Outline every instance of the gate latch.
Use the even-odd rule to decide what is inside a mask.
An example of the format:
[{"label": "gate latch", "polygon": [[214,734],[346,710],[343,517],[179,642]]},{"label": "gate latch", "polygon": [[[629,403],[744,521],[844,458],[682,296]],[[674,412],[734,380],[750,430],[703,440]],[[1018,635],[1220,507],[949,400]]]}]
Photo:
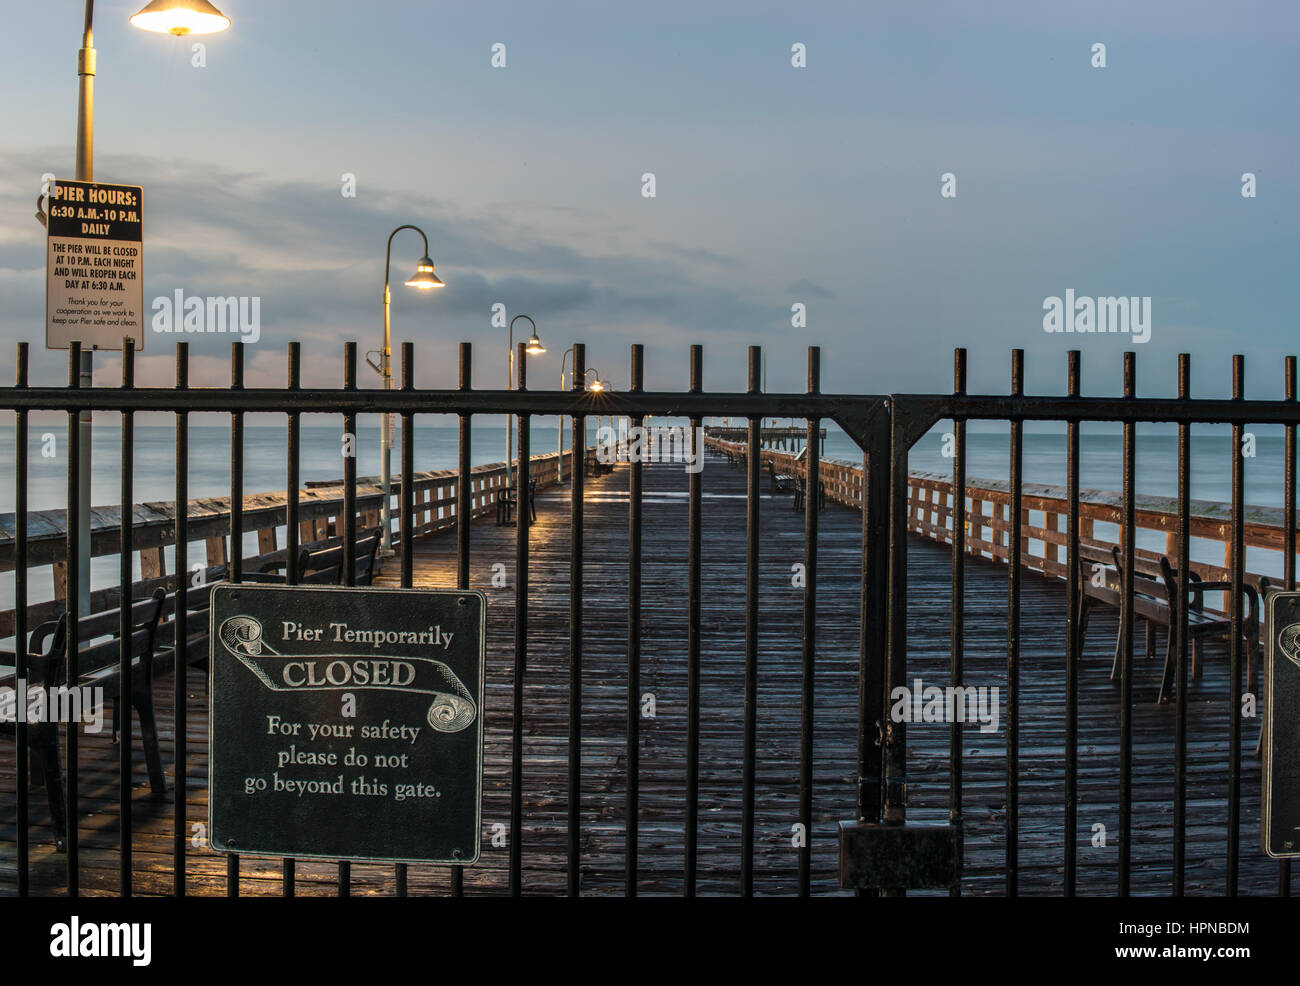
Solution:
[{"label": "gate latch", "polygon": [[840,885],[846,889],[921,889],[949,887],[957,878],[960,864],[959,833],[957,826],[917,824],[892,825],[854,821],[843,821],[839,823],[840,843]]}]

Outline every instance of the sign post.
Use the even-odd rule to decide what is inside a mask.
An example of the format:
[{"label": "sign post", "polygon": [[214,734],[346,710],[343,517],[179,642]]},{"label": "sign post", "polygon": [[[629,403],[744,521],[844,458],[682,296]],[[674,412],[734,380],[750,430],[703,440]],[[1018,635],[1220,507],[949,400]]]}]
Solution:
[{"label": "sign post", "polygon": [[1276,592],[1267,601],[1268,640],[1265,681],[1267,700],[1265,728],[1263,815],[1263,849],[1273,858],[1300,858],[1300,592]]},{"label": "sign post", "polygon": [[481,826],[485,598],[481,592],[224,584],[212,589],[210,646],[209,844],[215,851],[257,855],[392,862],[472,863],[478,858]]},{"label": "sign post", "polygon": [[51,183],[47,222],[46,345],[50,349],[67,349],[72,341],[79,341],[84,351],[121,349],[123,337],[133,338],[137,351],[143,351],[145,343],[142,256],[142,191],[141,187],[90,182],[58,180]]}]

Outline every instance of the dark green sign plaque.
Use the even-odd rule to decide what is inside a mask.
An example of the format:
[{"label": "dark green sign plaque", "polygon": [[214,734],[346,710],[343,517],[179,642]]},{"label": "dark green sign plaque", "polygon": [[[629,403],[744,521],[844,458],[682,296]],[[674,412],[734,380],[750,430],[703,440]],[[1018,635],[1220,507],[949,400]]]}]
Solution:
[{"label": "dark green sign plaque", "polygon": [[210,644],[209,843],[216,851],[293,857],[467,864],[478,858],[481,826],[485,598],[481,592],[220,584],[212,592]]},{"label": "dark green sign plaque", "polygon": [[1279,592],[1268,599],[1268,648],[1265,685],[1267,700],[1265,727],[1263,826],[1263,848],[1268,855],[1277,858],[1300,858],[1300,592]]}]

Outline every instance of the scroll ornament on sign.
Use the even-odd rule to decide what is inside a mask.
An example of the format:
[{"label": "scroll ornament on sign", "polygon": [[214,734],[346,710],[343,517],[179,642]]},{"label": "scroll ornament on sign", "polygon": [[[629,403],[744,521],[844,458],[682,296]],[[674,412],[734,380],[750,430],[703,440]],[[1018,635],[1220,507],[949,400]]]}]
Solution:
[{"label": "scroll ornament on sign", "polygon": [[[389,667],[390,674],[381,685],[370,678],[374,655],[340,654],[282,655],[265,641],[260,621],[250,616],[239,615],[228,618],[221,624],[218,635],[224,647],[259,678],[266,687],[276,691],[301,691],[373,689],[432,695],[433,701],[427,714],[427,722],[436,732],[453,733],[465,729],[475,720],[477,709],[470,692],[447,665],[434,659],[410,656],[380,659]],[[324,665],[323,679],[304,671],[304,660]]]}]

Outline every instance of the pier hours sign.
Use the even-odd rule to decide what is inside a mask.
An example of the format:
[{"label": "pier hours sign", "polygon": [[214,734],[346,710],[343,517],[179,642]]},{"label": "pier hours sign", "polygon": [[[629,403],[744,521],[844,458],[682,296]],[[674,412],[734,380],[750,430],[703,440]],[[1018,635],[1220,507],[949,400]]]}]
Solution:
[{"label": "pier hours sign", "polygon": [[1268,651],[1265,686],[1267,699],[1265,727],[1263,830],[1263,849],[1273,858],[1300,858],[1300,592],[1279,592],[1269,597],[1267,605]]},{"label": "pier hours sign", "polygon": [[84,349],[121,350],[124,336],[134,339],[137,350],[144,350],[144,311],[142,265],[142,189],[138,186],[57,180],[51,182],[47,220],[46,348],[67,350],[71,342],[79,341]]},{"label": "pier hours sign", "polygon": [[472,863],[478,858],[481,823],[485,598],[481,592],[222,584],[212,589],[210,648],[209,844],[218,852],[394,862]]}]

